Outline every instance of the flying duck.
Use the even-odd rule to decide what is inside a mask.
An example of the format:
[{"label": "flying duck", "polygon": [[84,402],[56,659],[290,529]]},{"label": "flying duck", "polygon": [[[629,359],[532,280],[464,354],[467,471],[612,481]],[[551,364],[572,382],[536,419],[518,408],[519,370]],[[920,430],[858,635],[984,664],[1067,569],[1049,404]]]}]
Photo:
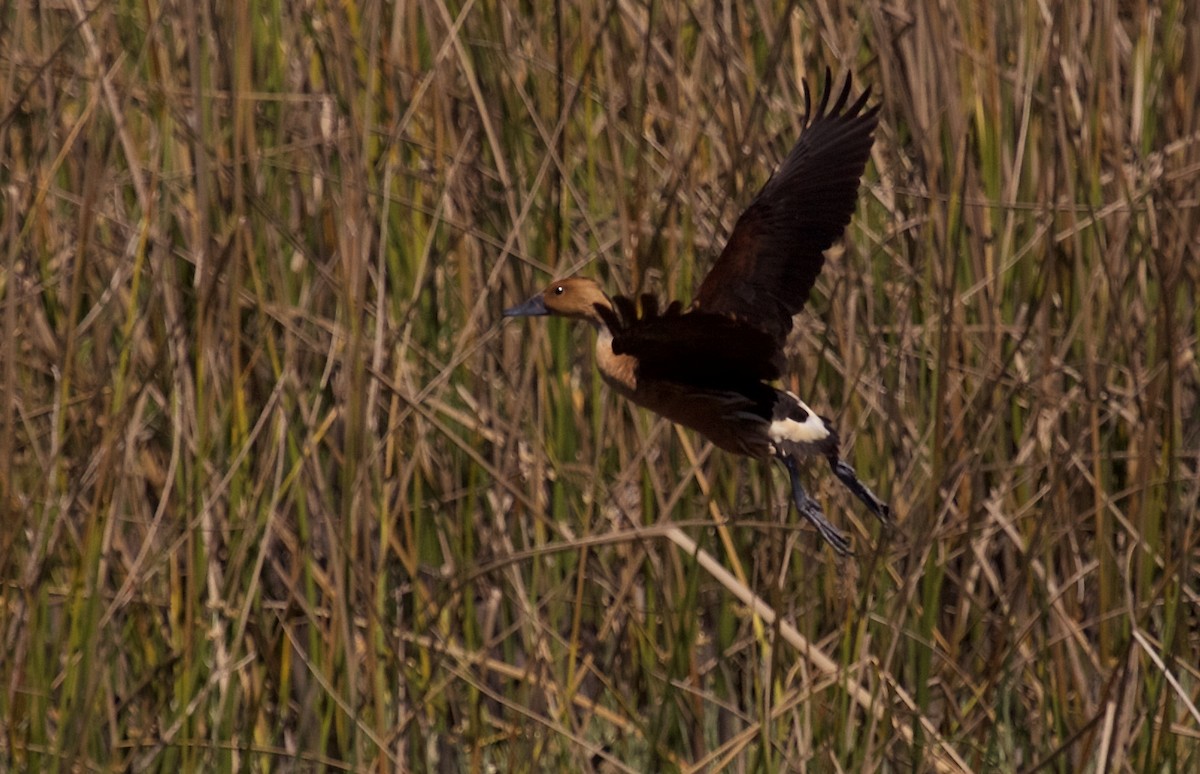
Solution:
[{"label": "flying duck", "polygon": [[586,321],[597,331],[595,361],[606,384],[633,402],[696,431],[725,451],[756,458],[777,458],[789,472],[795,506],[839,555],[851,554],[849,539],[826,519],[819,504],[803,490],[797,461],[809,455],[823,455],[836,476],[885,524],[890,521],[890,509],[840,456],[838,436],[828,419],[820,416],[794,393],[771,385],[783,373],[785,341],[824,264],[824,251],[841,237],[850,220],[878,121],[879,104],[865,110],[870,88],[851,102],[851,77],[830,107],[832,77],[827,70],[825,91],[815,113],[805,84],[806,111],[799,140],[778,169],[738,219],[727,244],[686,310],[678,300],[661,310],[654,296],[642,296],[641,311],[631,298],[607,295],[594,280],[577,276],[556,280],[526,302],[503,311],[505,317],[553,315]]}]

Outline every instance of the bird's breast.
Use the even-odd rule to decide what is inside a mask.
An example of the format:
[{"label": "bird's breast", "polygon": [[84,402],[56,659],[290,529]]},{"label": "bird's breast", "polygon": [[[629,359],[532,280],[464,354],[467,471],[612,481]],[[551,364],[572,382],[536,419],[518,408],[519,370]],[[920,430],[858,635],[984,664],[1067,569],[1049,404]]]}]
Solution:
[{"label": "bird's breast", "polygon": [[597,366],[606,382],[619,392],[636,401],[636,394],[638,389],[637,370],[637,360],[633,356],[615,353],[613,349],[613,336],[606,328],[601,328],[597,339],[596,352]]},{"label": "bird's breast", "polygon": [[597,365],[605,381],[620,394],[637,404],[670,420],[699,432],[720,447],[730,452],[756,457],[764,456],[771,452],[767,418],[752,397],[733,390],[710,389],[661,379],[639,379],[637,358],[613,352],[611,335],[602,330],[598,338],[596,354]]}]

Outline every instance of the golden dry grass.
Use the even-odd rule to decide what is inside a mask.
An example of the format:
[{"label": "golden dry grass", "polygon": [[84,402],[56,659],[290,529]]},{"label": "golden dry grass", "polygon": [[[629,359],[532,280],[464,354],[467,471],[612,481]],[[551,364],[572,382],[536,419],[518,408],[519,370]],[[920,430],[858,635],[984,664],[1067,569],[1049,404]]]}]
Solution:
[{"label": "golden dry grass", "polygon": [[[1200,310],[1200,13],[1194,3],[761,2],[737,4],[347,2],[240,5],[16,0],[0,10],[0,525],[0,768],[38,770],[1183,771],[1200,766]],[[690,298],[738,213],[797,136],[803,77],[818,83],[826,65],[873,87],[884,115],[855,220],[798,324],[789,383],[840,426],[851,462],[892,501],[900,526],[889,536],[816,464],[809,481],[833,520],[854,532],[859,556],[839,563],[787,509],[786,481],[765,466],[713,452],[699,438],[611,397],[590,367],[590,333],[553,320],[500,324],[498,313],[550,277],[580,270],[618,289]]]}]

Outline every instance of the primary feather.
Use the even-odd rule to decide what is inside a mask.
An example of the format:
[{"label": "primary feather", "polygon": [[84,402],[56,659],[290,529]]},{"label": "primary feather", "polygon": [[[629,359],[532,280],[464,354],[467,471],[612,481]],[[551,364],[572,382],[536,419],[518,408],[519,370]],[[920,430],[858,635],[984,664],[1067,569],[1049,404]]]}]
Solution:
[{"label": "primary feather", "polygon": [[802,135],[790,153],[736,223],[728,243],[700,287],[692,308],[749,321],[771,334],[781,348],[792,327],[792,317],[801,310],[824,263],[824,252],[842,235],[852,216],[860,180],[871,148],[878,119],[879,105],[863,111],[871,90],[867,89],[850,105],[851,80],[848,76],[836,101],[830,108],[831,78],[827,70],[825,93],[815,114],[807,108]]}]

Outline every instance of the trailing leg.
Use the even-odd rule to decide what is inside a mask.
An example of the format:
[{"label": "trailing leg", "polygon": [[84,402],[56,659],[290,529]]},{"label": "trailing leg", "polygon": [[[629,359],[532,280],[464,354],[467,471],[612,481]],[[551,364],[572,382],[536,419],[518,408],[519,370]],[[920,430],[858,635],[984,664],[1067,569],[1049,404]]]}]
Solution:
[{"label": "trailing leg", "polygon": [[840,458],[835,452],[826,456],[831,468],[837,477],[885,524],[891,524],[891,514],[890,507],[876,496],[867,485],[859,479],[853,467]]},{"label": "trailing leg", "polygon": [[852,555],[849,539],[826,519],[819,504],[806,493],[800,481],[799,472],[794,458],[785,452],[777,455],[789,472],[792,487],[793,499],[799,513],[815,527],[827,543],[841,556]]}]

